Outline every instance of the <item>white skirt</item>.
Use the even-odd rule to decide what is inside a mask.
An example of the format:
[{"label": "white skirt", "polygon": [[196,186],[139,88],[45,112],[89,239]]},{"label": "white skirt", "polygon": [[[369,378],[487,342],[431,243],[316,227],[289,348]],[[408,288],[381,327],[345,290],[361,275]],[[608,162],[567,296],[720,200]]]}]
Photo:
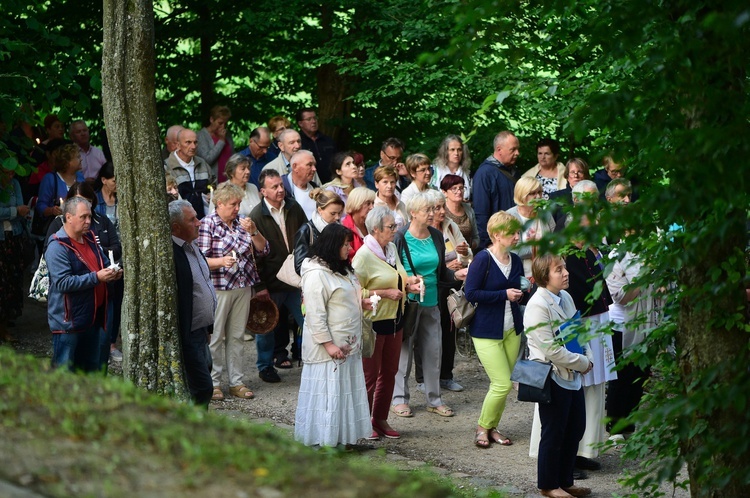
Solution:
[{"label": "white skirt", "polygon": [[361,356],[347,357],[346,362],[330,361],[303,365],[295,421],[295,439],[305,445],[336,446],[340,444],[356,444],[357,440],[368,437],[372,434],[372,428]]}]

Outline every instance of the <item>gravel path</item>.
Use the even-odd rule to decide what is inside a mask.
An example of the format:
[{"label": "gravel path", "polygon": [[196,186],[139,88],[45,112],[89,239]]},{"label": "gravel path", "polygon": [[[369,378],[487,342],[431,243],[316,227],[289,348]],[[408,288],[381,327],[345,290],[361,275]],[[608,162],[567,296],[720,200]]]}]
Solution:
[{"label": "gravel path", "polygon": [[[507,407],[500,424],[500,431],[515,442],[512,446],[493,445],[488,449],[478,449],[473,444],[474,430],[488,385],[488,380],[476,357],[465,358],[457,355],[455,379],[466,388],[463,392],[446,392],[442,399],[457,412],[453,418],[444,418],[425,411],[425,396],[416,390],[412,375],[411,385],[413,418],[400,418],[391,414],[389,420],[392,426],[403,435],[400,440],[383,440],[372,444],[377,448],[385,448],[392,460],[424,461],[443,472],[470,480],[466,485],[496,486],[515,496],[538,496],[536,488],[536,460],[528,456],[529,437],[534,405],[517,401],[514,390],[509,397]],[[270,420],[287,430],[293,425],[301,368],[296,365],[290,370],[279,370],[283,382],[270,385],[259,380],[255,366],[255,343],[249,340],[245,345],[246,371],[246,384],[256,393],[254,400],[240,400],[229,397],[224,402],[212,402],[211,409],[234,418],[246,418]],[[19,340],[14,346],[18,351],[49,357],[51,344],[49,330],[46,323],[46,306],[27,299],[24,314],[11,329]],[[604,497],[627,492],[617,482],[625,466],[633,467],[634,463],[623,463],[615,449],[597,458],[602,463],[602,471],[588,472],[589,479],[577,483],[592,488],[594,497]],[[687,497],[689,493],[664,486],[663,490],[668,496]],[[116,376],[120,371],[119,364],[111,362],[110,373]]]}]

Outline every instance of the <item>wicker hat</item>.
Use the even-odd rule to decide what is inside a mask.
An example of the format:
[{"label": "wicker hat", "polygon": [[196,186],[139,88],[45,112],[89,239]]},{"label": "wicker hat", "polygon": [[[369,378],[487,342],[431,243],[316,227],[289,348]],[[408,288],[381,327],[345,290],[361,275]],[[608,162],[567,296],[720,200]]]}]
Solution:
[{"label": "wicker hat", "polygon": [[277,324],[279,319],[279,310],[273,301],[268,298],[260,298],[256,296],[250,300],[250,311],[246,326],[247,330],[255,334],[265,334],[273,330]]}]

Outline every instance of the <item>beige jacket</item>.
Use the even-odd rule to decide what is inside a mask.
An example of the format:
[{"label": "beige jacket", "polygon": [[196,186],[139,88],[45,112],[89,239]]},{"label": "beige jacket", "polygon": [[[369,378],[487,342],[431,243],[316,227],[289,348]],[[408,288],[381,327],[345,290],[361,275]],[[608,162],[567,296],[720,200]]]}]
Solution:
[{"label": "beige jacket", "polygon": [[524,315],[524,326],[528,339],[529,359],[552,363],[554,373],[563,380],[570,381],[574,379],[574,372],[582,372],[587,370],[592,360],[591,354],[588,350],[584,355],[569,351],[556,340],[555,333],[563,323],[574,316],[576,309],[572,298],[566,291],[561,291],[561,302],[558,306],[549,290],[540,287],[528,302]]},{"label": "beige jacket", "polygon": [[346,276],[333,272],[317,258],[304,260],[301,267],[302,290],[306,312],[302,338],[302,358],[305,363],[320,363],[332,360],[322,343],[332,341],[338,347],[348,344],[351,348],[350,356],[361,355],[362,321],[361,288],[356,276],[352,274]]},{"label": "beige jacket", "polygon": [[[565,165],[559,162],[557,164],[557,181],[558,179],[557,189],[560,190],[564,189],[568,186],[567,180],[565,177]],[[522,177],[535,177],[541,168],[538,163],[533,167],[531,168],[522,175]]]}]

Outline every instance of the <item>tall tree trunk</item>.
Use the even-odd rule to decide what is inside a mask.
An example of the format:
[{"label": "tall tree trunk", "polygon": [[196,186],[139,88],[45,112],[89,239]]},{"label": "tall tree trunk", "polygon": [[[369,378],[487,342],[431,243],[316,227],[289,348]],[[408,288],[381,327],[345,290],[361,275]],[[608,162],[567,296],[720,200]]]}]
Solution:
[{"label": "tall tree trunk", "polygon": [[200,92],[201,96],[200,107],[200,111],[201,125],[207,125],[209,113],[211,108],[214,104],[215,98],[214,86],[216,79],[216,73],[215,64],[212,58],[212,47],[215,41],[215,31],[213,27],[213,22],[211,18],[211,8],[206,4],[200,4],[197,9],[199,20],[199,24],[202,28],[200,31],[200,55],[198,71],[200,78]]},{"label": "tall tree trunk", "polygon": [[155,101],[155,68],[153,6],[151,0],[134,0],[130,1],[104,0],[104,32],[102,69],[104,116],[117,177],[122,235],[125,293],[123,308],[122,333],[125,358],[123,369],[127,379],[148,390],[187,399],[177,325],[175,278],[165,192],[165,181],[160,153]]},{"label": "tall tree trunk", "polygon": [[[750,337],[743,327],[746,293],[741,279],[735,284],[722,287],[722,292],[707,303],[705,291],[694,294],[687,292],[680,302],[679,329],[676,339],[682,381],[688,395],[706,397],[701,391],[721,386],[725,394],[729,387],[746,378],[749,359],[748,348]],[[682,450],[687,457],[691,496],[712,498],[750,496],[750,485],[740,478],[750,467],[750,452],[727,446],[723,452],[717,450],[720,441],[729,439],[738,424],[747,419],[745,401],[724,399],[719,403],[708,403],[706,407],[695,411],[691,427],[698,428],[690,438],[681,442]],[[690,290],[704,289],[712,282],[732,282],[737,279],[731,273],[745,275],[743,251],[747,243],[745,210],[730,212],[726,218],[730,223],[723,243],[710,245],[695,259],[682,269],[679,276],[681,287]],[[708,474],[720,475],[724,469],[731,469],[735,477],[713,489],[700,483],[700,478]],[[697,380],[715,368],[717,372],[708,386]],[[721,274],[713,281],[711,276],[717,268],[722,268]],[[737,264],[726,264],[734,260]],[[705,449],[711,449],[708,456]]]},{"label": "tall tree trunk", "polygon": [[[339,74],[337,65],[331,64],[325,64],[318,67],[316,74],[318,105],[318,112],[320,131],[332,137],[336,143],[339,150],[345,150],[350,147],[351,137],[345,122],[351,112],[351,101],[345,100],[349,95],[349,90],[346,76]],[[332,36],[332,26],[335,7],[324,3],[321,7],[321,26],[325,35],[329,40]]]}]

